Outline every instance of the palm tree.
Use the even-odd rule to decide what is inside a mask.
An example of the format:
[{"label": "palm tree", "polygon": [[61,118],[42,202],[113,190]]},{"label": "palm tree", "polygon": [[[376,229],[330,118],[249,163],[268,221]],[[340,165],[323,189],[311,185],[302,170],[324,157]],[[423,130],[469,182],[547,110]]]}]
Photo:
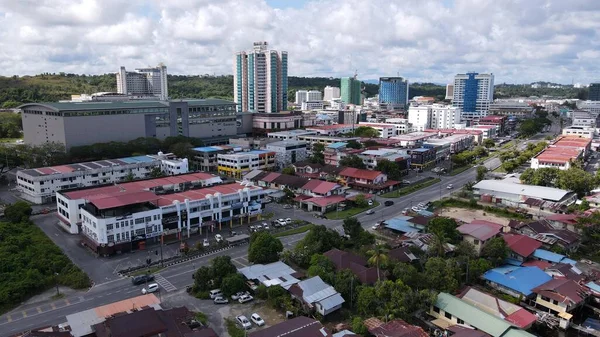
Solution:
[{"label": "palm tree", "polygon": [[447,237],[442,233],[432,233],[432,240],[429,245],[428,253],[434,256],[440,257],[444,257],[446,252],[446,245],[448,241]]},{"label": "palm tree", "polygon": [[385,263],[389,260],[387,254],[388,250],[385,246],[381,245],[377,245],[367,252],[367,253],[370,257],[368,261],[369,263],[373,265],[373,264],[377,266],[377,271],[378,281],[380,281],[380,265]]}]

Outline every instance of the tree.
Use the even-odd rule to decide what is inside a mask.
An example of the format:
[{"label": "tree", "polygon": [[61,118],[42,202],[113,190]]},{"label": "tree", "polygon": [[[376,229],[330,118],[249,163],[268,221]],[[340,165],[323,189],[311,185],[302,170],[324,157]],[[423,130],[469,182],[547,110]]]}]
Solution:
[{"label": "tree", "polygon": [[348,269],[344,269],[336,273],[333,284],[334,288],[340,293],[345,300],[347,304],[353,306],[353,303],[355,303],[358,295],[357,287],[360,285],[360,281],[356,275],[352,271]]},{"label": "tree", "polygon": [[485,257],[495,266],[502,264],[507,257],[509,253],[509,249],[505,242],[503,238],[499,237],[496,237],[487,242],[483,247],[481,252],[481,256]]},{"label": "tree", "polygon": [[355,140],[349,140],[349,141],[345,143],[347,143],[346,147],[348,148],[355,149],[361,149],[363,147],[360,143]]},{"label": "tree", "polygon": [[312,225],[306,236],[300,241],[296,245],[292,256],[294,261],[295,262],[302,267],[307,268],[310,264],[311,257],[315,254],[321,254],[334,248],[340,248],[342,245],[342,241],[341,237],[337,231],[328,228],[322,225]]},{"label": "tree", "polygon": [[10,222],[13,223],[25,222],[29,220],[29,218],[32,213],[32,208],[27,202],[23,201],[19,201],[7,206],[4,211],[5,218]]},{"label": "tree", "polygon": [[568,169],[560,171],[556,182],[557,187],[563,189],[572,191],[577,193],[578,197],[582,197],[597,186],[597,181],[593,175],[579,168],[572,167]]},{"label": "tree", "polygon": [[397,280],[401,280],[403,283],[412,288],[423,288],[424,276],[418,272],[418,271],[413,265],[406,263],[397,263],[394,267],[392,273],[393,277]]},{"label": "tree", "polygon": [[482,165],[479,166],[478,165],[476,170],[477,174],[477,178],[476,176],[477,181],[480,181],[484,179],[487,172],[488,171],[486,167]]},{"label": "tree", "polygon": [[366,166],[361,158],[356,155],[346,155],[339,161],[339,165],[345,167],[350,167],[360,169],[364,169],[367,167]]},{"label": "tree", "polygon": [[519,167],[519,165],[516,161],[512,160],[508,161],[506,161],[502,163],[501,168],[508,173],[511,173]]},{"label": "tree", "polygon": [[368,139],[362,143],[363,147],[366,148],[370,147],[379,146],[379,144],[378,142],[374,140]]},{"label": "tree", "polygon": [[307,271],[309,277],[319,276],[327,283],[333,283],[336,267],[334,263],[330,259],[325,256],[321,254],[314,254],[311,258],[310,266]]},{"label": "tree", "polygon": [[368,261],[371,265],[375,265],[377,268],[377,272],[378,280],[381,280],[380,275],[380,266],[383,264],[387,263],[388,259],[387,252],[388,254],[388,250],[385,246],[381,245],[377,245],[367,252],[367,253],[369,257]]},{"label": "tree", "polygon": [[296,175],[294,174],[296,173],[294,168],[292,167],[286,167],[282,169],[282,174],[292,175]]},{"label": "tree", "polygon": [[322,143],[314,143],[312,146],[312,154],[310,158],[309,157],[310,162],[324,165],[325,164],[324,157],[324,153],[325,145]]},{"label": "tree", "polygon": [[213,284],[216,288],[220,287],[224,278],[232,274],[237,274],[237,269],[231,260],[231,256],[218,256],[213,259],[211,265],[211,273]]},{"label": "tree", "polygon": [[477,252],[475,246],[471,243],[464,240],[457,244],[454,253],[458,258],[469,259],[473,259],[477,257]]},{"label": "tree", "polygon": [[163,177],[165,175],[161,169],[160,167],[156,167],[151,170],[150,175],[151,178],[156,178]]},{"label": "tree", "polygon": [[371,127],[363,126],[358,126],[354,131],[354,135],[357,137],[372,138],[376,138],[380,136],[380,132],[375,129]]},{"label": "tree", "polygon": [[354,217],[350,217],[345,219],[344,218],[343,225],[344,233],[349,236],[351,241],[359,240],[360,236],[360,235],[364,230],[362,227],[361,223]]},{"label": "tree", "polygon": [[288,201],[289,201],[295,198],[295,194],[292,190],[287,187],[286,186],[283,190],[284,195],[284,199]]},{"label": "tree", "polygon": [[125,182],[130,182],[134,180],[135,178],[134,174],[131,171],[123,178]]},{"label": "tree", "polygon": [[364,195],[363,194],[359,194],[354,198],[354,202],[356,206],[360,208],[364,208],[368,207],[368,202]]},{"label": "tree", "polygon": [[522,183],[527,184],[541,186],[547,186],[552,187],[556,185],[560,170],[557,168],[542,168],[536,169],[528,168],[521,174],[520,179]]},{"label": "tree", "polygon": [[446,217],[435,217],[428,221],[427,231],[431,233],[437,234],[438,236],[447,238],[451,243],[458,243],[462,238],[461,234],[457,230],[458,225],[454,219]]},{"label": "tree", "polygon": [[277,304],[281,302],[281,300],[285,297],[289,297],[289,293],[282,287],[279,285],[274,285],[267,288],[267,292],[268,302],[271,306],[276,307],[277,307]]},{"label": "tree", "polygon": [[380,302],[378,298],[374,287],[360,287],[357,299],[357,303],[356,307],[358,312],[364,316],[369,317],[376,313],[378,307]]},{"label": "tree", "polygon": [[425,272],[428,288],[442,292],[454,292],[459,286],[458,277],[460,274],[460,270],[457,261],[453,259],[446,259],[439,257],[431,257],[425,264]]},{"label": "tree", "polygon": [[402,175],[402,170],[401,172],[399,165],[394,162],[389,161],[389,160],[384,159],[382,160],[378,160],[377,163],[375,170],[380,171],[384,173],[388,176],[388,178],[393,180],[397,180],[401,179]]},{"label": "tree", "polygon": [[253,263],[260,263],[262,264],[271,263],[279,260],[279,255],[283,250],[283,245],[280,240],[269,233],[270,232],[262,231],[253,233],[250,240],[250,244],[248,252],[248,260]]},{"label": "tree", "polygon": [[486,148],[491,148],[495,146],[495,144],[494,140],[490,138],[485,138],[487,139],[483,140],[483,146]]},{"label": "tree", "polygon": [[244,276],[238,273],[234,273],[227,276],[223,278],[220,288],[226,298],[227,298],[236,293],[245,289],[245,281]]},{"label": "tree", "polygon": [[587,199],[584,198],[579,206],[579,209],[582,211],[586,211],[590,209],[590,205]]},{"label": "tree", "polygon": [[194,287],[197,291],[204,292],[210,290],[212,282],[213,277],[212,272],[212,268],[207,266],[203,266],[198,268],[194,275]]},{"label": "tree", "polygon": [[363,320],[362,318],[357,316],[352,319],[352,332],[359,335],[365,336],[369,335],[369,333],[368,328],[364,325]]},{"label": "tree", "polygon": [[480,276],[484,274],[487,271],[493,268],[492,263],[488,260],[484,258],[479,258],[468,261],[469,265],[467,277],[467,283],[471,280],[478,280]]}]

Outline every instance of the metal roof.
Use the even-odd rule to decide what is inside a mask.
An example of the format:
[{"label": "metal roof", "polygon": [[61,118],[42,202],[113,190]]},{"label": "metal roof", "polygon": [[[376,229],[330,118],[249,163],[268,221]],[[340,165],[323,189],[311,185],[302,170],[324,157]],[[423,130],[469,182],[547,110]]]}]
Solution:
[{"label": "metal roof", "polygon": [[514,183],[503,180],[482,180],[473,186],[474,189],[485,190],[502,193],[516,194],[517,195],[532,197],[545,200],[559,201],[563,199],[570,191],[550,187],[529,185]]},{"label": "metal roof", "polygon": [[330,285],[324,282],[318,275],[309,279],[302,281],[296,285],[302,289],[302,296],[305,302],[310,303],[314,303],[319,302],[323,307],[326,310],[330,309],[340,304],[344,303],[344,301],[340,294]]},{"label": "metal roof", "polygon": [[244,268],[238,269],[238,272],[242,273],[248,280],[257,280],[266,285],[273,285],[278,284],[285,288],[300,281],[291,275],[297,272],[282,261],[278,261],[267,265],[259,264],[252,265]]},{"label": "metal roof", "polygon": [[486,272],[483,276],[483,278],[491,282],[493,282],[507,288],[528,296],[532,294],[532,289],[552,279],[552,277],[537,267],[519,267],[511,266],[511,268],[507,268],[501,267],[492,269]]},{"label": "metal roof", "polygon": [[[538,259],[556,263],[560,263],[559,262],[571,264],[569,262],[573,262],[577,262],[566,258],[566,256],[546,250],[542,249],[536,249],[533,254],[533,258],[534,257]],[[565,259],[570,261],[568,262],[565,262]]]},{"label": "metal roof", "polygon": [[169,106],[169,102],[187,102],[189,106],[229,105],[237,104],[235,102],[221,99],[190,99],[188,100],[158,101],[112,101],[90,102],[55,102],[33,103],[29,103],[19,106],[20,110],[32,106],[44,106],[52,109],[56,111],[91,110],[122,109],[160,108],[166,108]]}]

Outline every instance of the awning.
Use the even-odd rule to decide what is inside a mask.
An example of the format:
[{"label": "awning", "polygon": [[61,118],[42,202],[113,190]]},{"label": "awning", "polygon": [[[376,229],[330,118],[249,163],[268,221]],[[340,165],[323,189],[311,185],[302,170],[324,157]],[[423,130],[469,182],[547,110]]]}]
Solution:
[{"label": "awning", "polygon": [[431,321],[431,323],[443,329],[446,329],[451,326],[456,325],[446,320],[441,318],[438,318]]},{"label": "awning", "polygon": [[573,316],[573,315],[566,312],[562,312],[558,313],[558,316],[567,320],[571,320]]}]

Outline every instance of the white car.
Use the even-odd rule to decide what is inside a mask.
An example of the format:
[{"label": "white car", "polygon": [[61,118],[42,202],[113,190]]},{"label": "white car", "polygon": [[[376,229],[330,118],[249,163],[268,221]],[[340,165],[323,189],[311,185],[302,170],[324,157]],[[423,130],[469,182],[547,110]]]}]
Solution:
[{"label": "white car", "polygon": [[367,210],[366,215],[374,214],[376,212],[372,209],[368,209],[370,210]]},{"label": "white car", "polygon": [[245,295],[240,296],[238,300],[238,302],[242,304],[253,300],[253,298],[252,296],[248,294],[243,294]]},{"label": "white car", "polygon": [[228,304],[229,302],[229,300],[223,297],[216,297],[213,301],[214,304]]},{"label": "white car", "polygon": [[416,206],[415,206],[414,205],[411,209],[413,210],[411,211],[418,212],[422,210],[418,207]]},{"label": "white car", "polygon": [[149,284],[147,288],[143,288],[142,290],[142,294],[146,294],[155,292],[159,291],[159,285],[156,283],[151,283],[153,284]]},{"label": "white car", "polygon": [[371,229],[376,230],[380,228],[380,223],[377,223],[371,227]]},{"label": "white car", "polygon": [[373,204],[373,200],[369,200],[368,203],[369,206],[372,206]]},{"label": "white car", "polygon": [[291,224],[292,222],[291,218],[286,218],[285,221],[286,224]]},{"label": "white car", "polygon": [[237,323],[245,330],[251,329],[251,326],[252,328],[250,321],[243,315],[239,315],[241,316],[237,316],[236,319]]},{"label": "white car", "polygon": [[216,234],[215,237],[216,242],[219,243],[224,240],[223,239],[223,238],[221,234]]},{"label": "white car", "polygon": [[256,313],[253,313],[250,318],[256,325],[260,327],[261,326],[265,325],[265,323],[263,319]]},{"label": "white car", "polygon": [[280,226],[286,226],[287,224],[285,219],[278,219],[277,222]]},{"label": "white car", "polygon": [[453,189],[453,184],[448,184],[447,187],[447,189]]},{"label": "white car", "polygon": [[269,230],[270,228],[267,222],[263,222],[262,225],[263,229],[265,230]]},{"label": "white car", "polygon": [[209,247],[210,245],[209,241],[208,239],[204,239],[203,242],[203,247]]},{"label": "white car", "polygon": [[239,300],[240,297],[246,295],[250,295],[249,292],[245,291],[247,292],[238,292],[235,294],[231,295],[232,300],[236,300],[235,301]]},{"label": "white car", "polygon": [[426,205],[423,203],[419,203],[417,206],[420,208],[424,208]]}]

